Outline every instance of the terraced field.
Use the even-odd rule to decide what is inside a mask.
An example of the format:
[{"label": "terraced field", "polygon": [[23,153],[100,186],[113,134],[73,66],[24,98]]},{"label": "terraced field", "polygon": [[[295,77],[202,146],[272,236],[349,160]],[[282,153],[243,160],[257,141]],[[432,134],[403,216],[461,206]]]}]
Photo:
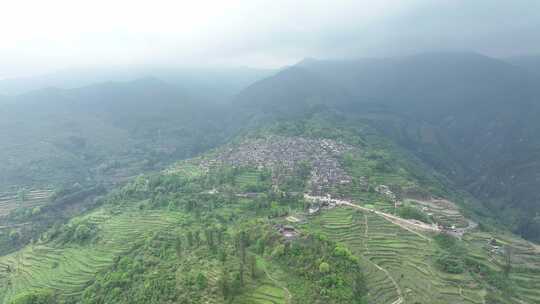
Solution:
[{"label": "terraced field", "polygon": [[180,214],[170,212],[150,211],[131,211],[113,215],[109,212],[101,209],[86,216],[88,220],[97,224],[100,229],[99,235],[100,239],[96,244],[83,246],[79,245],[65,245],[59,250],[54,243],[40,243],[28,246],[21,251],[0,258],[0,303],[8,303],[13,296],[24,291],[46,288],[52,289],[63,295],[70,295],[79,293],[94,277],[97,272],[111,265],[114,258],[129,249],[135,241],[140,240],[157,231],[164,230],[179,223],[182,219]]},{"label": "terraced field", "polygon": [[266,279],[261,282],[257,282],[257,284],[252,290],[251,288],[249,293],[244,295],[239,299],[238,298],[238,303],[253,304],[286,304],[286,296],[285,291],[269,279]]},{"label": "terraced field", "polygon": [[24,191],[24,198],[22,201],[16,191],[11,191],[0,193],[0,217],[6,215],[10,212],[18,207],[32,208],[46,204],[53,192],[53,190],[48,188],[42,189],[32,189]]},{"label": "terraced field", "polygon": [[195,178],[200,176],[204,173],[204,169],[202,168],[198,165],[191,162],[186,161],[182,161],[175,164],[175,165],[171,166],[165,170],[164,171],[165,174],[175,174],[185,176],[189,178]]},{"label": "terraced field", "polygon": [[359,256],[366,271],[369,293],[369,303],[399,303],[401,298],[406,303],[483,303],[483,291],[481,287],[476,285],[472,277],[468,275],[452,275],[441,272],[433,266],[433,258],[435,247],[429,238],[425,239],[392,223],[373,213],[345,208],[336,208],[325,212],[313,221],[314,229],[318,226],[321,231],[330,237],[347,245],[355,254]]},{"label": "terraced field", "polygon": [[249,170],[237,176],[235,181],[238,186],[243,187],[247,187],[247,186],[256,184],[258,180],[259,172],[255,170]]},{"label": "terraced field", "polygon": [[449,201],[441,199],[433,199],[428,201],[412,200],[406,200],[406,202],[421,207],[424,211],[432,216],[436,223],[440,224],[444,226],[449,227],[455,226],[457,228],[461,228],[469,226],[469,221],[462,215],[457,206],[453,203]]},{"label": "terraced field", "polygon": [[485,233],[475,232],[467,235],[464,239],[470,244],[476,248],[476,252],[487,254],[487,258],[482,259],[483,256],[479,257],[479,262],[486,264],[486,259],[491,267],[497,270],[501,270],[505,262],[505,257],[502,251],[498,250],[494,247],[488,244],[494,237],[501,246],[511,246],[512,250],[511,258],[512,264],[512,269],[510,273],[510,277],[517,296],[521,299],[516,299],[516,303],[540,303],[540,248],[527,242],[508,235],[492,235]]},{"label": "terraced field", "polygon": [[260,277],[257,281],[251,281],[251,287],[248,292],[237,299],[237,303],[246,304],[289,304],[291,295],[288,290],[283,287],[280,282],[285,279],[286,275],[282,270],[276,268],[269,271],[270,266],[265,258],[259,257],[257,259],[257,267],[261,270]]}]

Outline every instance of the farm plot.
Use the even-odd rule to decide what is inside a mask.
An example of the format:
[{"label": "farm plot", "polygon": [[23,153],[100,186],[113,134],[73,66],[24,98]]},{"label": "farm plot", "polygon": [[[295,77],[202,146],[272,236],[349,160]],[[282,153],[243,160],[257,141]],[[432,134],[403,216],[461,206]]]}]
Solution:
[{"label": "farm plot", "polygon": [[[368,299],[369,303],[392,303],[401,299],[406,303],[482,303],[482,289],[475,286],[472,278],[467,275],[449,275],[441,272],[433,266],[433,259],[435,248],[434,243],[391,223],[374,213],[344,208],[336,208],[323,213],[314,223],[318,221],[319,229],[330,237],[345,244],[357,255],[361,258],[361,262],[365,269],[369,292]],[[461,290],[465,288],[470,292],[466,297]]]},{"label": "farm plot", "polygon": [[88,245],[65,245],[60,249],[56,248],[54,243],[35,244],[13,254],[0,258],[0,303],[8,303],[12,297],[22,292],[47,288],[53,290],[62,295],[73,295],[79,293],[94,278],[96,273],[111,265],[115,257],[128,250],[136,241],[140,240],[157,231],[166,229],[178,223],[182,217],[178,214],[167,212],[150,211],[138,212],[134,211],[112,216],[103,210],[99,210],[85,217],[100,227],[100,239],[96,244]]},{"label": "farm plot", "polygon": [[53,190],[48,188],[42,189],[32,189],[18,192],[14,191],[5,192],[0,194],[0,217],[8,215],[11,211],[19,207],[32,208],[36,207],[41,206],[47,203],[49,199],[53,192]]},{"label": "farm plot", "polygon": [[[540,251],[532,244],[524,240],[508,235],[491,235],[477,231],[466,236],[465,241],[476,248],[475,260],[492,268],[500,271],[505,263],[505,255],[504,250],[509,247],[511,248],[511,263],[512,267],[509,276],[515,290],[515,303],[540,303]],[[497,245],[490,245],[492,240],[496,240]]]},{"label": "farm plot", "polygon": [[447,200],[441,199],[434,199],[422,201],[423,200],[415,200],[409,199],[405,201],[423,208],[421,209],[432,216],[436,223],[440,224],[446,227],[452,227],[461,228],[468,227],[470,223],[462,214],[459,209],[454,203]]},{"label": "farm plot", "polygon": [[237,185],[243,188],[248,187],[252,185],[256,185],[258,181],[259,177],[259,172],[255,170],[249,170],[245,172],[236,177],[235,181]]},{"label": "farm plot", "polygon": [[190,178],[195,178],[199,177],[204,174],[205,170],[198,165],[187,161],[177,162],[176,164],[171,166],[163,171],[165,174],[172,175],[181,175]]},{"label": "farm plot", "polygon": [[273,282],[268,279],[266,279],[261,282],[257,282],[257,285],[250,289],[249,293],[241,297],[238,301],[239,303],[252,304],[282,304],[286,303],[285,299],[286,299],[285,291],[281,288],[277,286]]}]

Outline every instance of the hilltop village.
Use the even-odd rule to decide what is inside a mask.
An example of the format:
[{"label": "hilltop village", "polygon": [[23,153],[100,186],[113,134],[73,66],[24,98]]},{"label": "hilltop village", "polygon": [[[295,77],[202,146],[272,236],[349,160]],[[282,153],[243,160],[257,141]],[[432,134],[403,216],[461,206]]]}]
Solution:
[{"label": "hilltop village", "polygon": [[[273,135],[264,137],[245,139],[239,143],[222,148],[210,156],[199,160],[197,166],[205,171],[225,165],[233,167],[251,167],[259,170],[266,169],[271,172],[272,184],[275,189],[283,179],[298,173],[298,168],[304,168],[307,172],[307,181],[303,194],[304,199],[311,205],[306,211],[307,216],[319,214],[322,209],[331,209],[339,206],[352,205],[354,200],[347,196],[331,195],[331,190],[337,187],[353,187],[353,177],[344,169],[343,158],[348,153],[363,153],[359,148],[338,141],[327,139],[315,139],[300,137],[286,137]],[[381,216],[397,224],[413,229],[430,232],[445,232],[461,238],[467,230],[476,227],[476,223],[467,220],[461,215],[457,206],[451,202],[426,196],[421,200],[417,200],[402,198],[388,185],[378,184],[371,189],[382,198],[390,203],[390,209],[375,211]],[[404,205],[405,201],[432,219],[431,225],[415,219],[402,219],[394,215],[395,211]],[[278,228],[288,239],[297,234],[291,233],[291,227],[286,225],[287,229]],[[366,190],[366,177],[360,176],[357,182],[362,185],[362,189]],[[238,196],[247,197],[256,197],[258,193],[239,193]]]},{"label": "hilltop village", "polygon": [[235,167],[254,167],[260,169],[266,168],[272,171],[273,184],[278,184],[280,180],[292,174],[299,166],[304,165],[310,172],[308,187],[311,194],[316,195],[323,195],[332,187],[351,183],[352,179],[343,168],[339,160],[345,153],[356,149],[349,145],[329,139],[310,139],[299,137],[290,137],[270,136],[246,141],[238,145],[226,148],[219,152],[216,157],[201,162],[201,166],[205,168],[226,164]]}]

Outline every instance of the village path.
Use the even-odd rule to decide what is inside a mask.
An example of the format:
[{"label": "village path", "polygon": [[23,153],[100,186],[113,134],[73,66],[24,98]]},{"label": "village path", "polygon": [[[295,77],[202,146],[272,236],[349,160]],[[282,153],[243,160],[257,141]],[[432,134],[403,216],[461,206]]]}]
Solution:
[{"label": "village path", "polygon": [[403,301],[402,291],[399,285],[385,268],[382,267],[366,258],[366,260],[370,263],[375,267],[384,273],[391,281],[398,294],[398,298],[390,304],[401,304]]},{"label": "village path", "polygon": [[[363,210],[363,211],[372,212],[407,230],[412,232],[429,241],[431,241],[430,239],[422,235],[417,232],[410,229],[402,224],[392,221],[387,217],[391,217],[396,219],[403,220],[403,219],[381,212],[370,209],[356,205],[344,200],[332,199],[325,197],[311,196],[305,193],[304,197],[310,200],[316,199],[330,201],[339,205],[344,205]],[[392,283],[398,295],[398,298],[390,304],[399,304],[403,303],[402,291],[399,285],[387,270],[374,262],[370,260],[366,257],[364,257],[367,261],[379,270],[383,272],[389,279]],[[364,233],[366,240],[364,245],[366,252],[369,252],[369,248],[367,244],[367,238],[369,238],[369,234],[368,232],[369,228],[366,214],[364,215],[365,223],[365,229]],[[432,228],[431,225],[427,227]]]},{"label": "village path", "polygon": [[434,226],[415,221],[407,220],[387,213],[375,210],[357,205],[350,202],[346,200],[335,199],[331,199],[327,197],[319,196],[312,196],[305,193],[304,197],[309,200],[313,200],[328,201],[336,204],[337,205],[343,205],[358,209],[375,214],[382,217],[390,222],[399,226],[408,231],[417,235],[426,241],[431,242],[430,238],[412,229],[417,229],[421,231],[428,232],[440,232],[439,228]]},{"label": "village path", "polygon": [[[402,291],[400,287],[394,279],[386,269],[380,266],[368,258],[364,256],[363,256],[365,260],[366,260],[375,267],[379,270],[383,272],[391,281],[395,288],[398,295],[398,299],[391,303],[389,304],[400,304],[403,302]],[[365,219],[365,236],[366,240],[364,242],[364,246],[367,254],[368,252],[369,254],[369,249],[367,241],[368,236],[369,238],[368,229],[369,229],[368,224],[367,217],[368,216],[364,215]]]},{"label": "village path", "polygon": [[373,213],[380,216],[394,224],[399,226],[404,229],[412,233],[429,242],[431,242],[430,238],[414,230],[414,228],[429,232],[439,232],[439,229],[429,225],[417,223],[400,218],[390,214],[363,207],[349,202],[343,201],[342,205],[345,205],[354,208]]}]

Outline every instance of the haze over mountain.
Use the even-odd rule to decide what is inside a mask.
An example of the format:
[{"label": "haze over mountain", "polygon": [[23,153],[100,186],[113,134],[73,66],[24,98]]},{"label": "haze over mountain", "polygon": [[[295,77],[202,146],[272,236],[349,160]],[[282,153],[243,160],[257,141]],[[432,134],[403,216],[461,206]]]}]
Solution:
[{"label": "haze over mountain", "polygon": [[[535,135],[540,129],[537,118],[540,113],[540,75],[512,63],[471,52],[439,52],[396,57],[349,60],[325,60],[307,59],[258,81],[253,74],[237,78],[236,70],[231,70],[231,76],[225,72],[219,77],[236,79],[221,87],[230,93],[214,94],[223,98],[219,107],[202,96],[155,78],[147,78],[129,82],[111,82],[69,90],[49,88],[9,98],[8,105],[3,107],[3,142],[14,145],[4,150],[4,185],[31,180],[76,180],[76,176],[97,177],[91,171],[100,166],[110,167],[112,161],[120,155],[134,163],[155,164],[159,167],[172,160],[193,155],[217,145],[239,130],[238,126],[256,126],[278,119],[291,119],[322,111],[336,111],[365,120],[452,180],[457,186],[473,193],[488,206],[495,206],[502,217],[525,235],[534,239],[536,230],[528,220],[540,211],[539,197],[535,189],[539,186],[537,153],[540,143]],[[183,82],[181,74],[169,74],[170,79],[175,78],[193,91],[199,90],[202,84]],[[51,161],[51,157],[64,164],[59,172],[38,163]],[[254,81],[233,97],[228,97],[244,78]],[[19,154],[22,148],[33,153]],[[230,106],[225,102],[228,98],[234,98]],[[78,172],[69,168],[82,168]]]},{"label": "haze over mountain", "polygon": [[91,85],[96,83],[113,81],[118,82],[132,81],[138,79],[148,77],[154,77],[178,87],[191,96],[202,98],[215,102],[222,102],[233,96],[246,86],[262,78],[270,75],[274,71],[263,69],[239,68],[204,68],[145,66],[141,67],[119,66],[115,68],[104,68],[68,69],[40,76],[0,79],[0,94],[14,96],[36,90],[53,87],[63,89],[71,89]]},{"label": "haze over mountain", "polygon": [[505,61],[520,67],[528,70],[534,73],[540,73],[540,55],[530,55],[526,56],[518,56],[506,58],[504,58]]},{"label": "haze over mountain", "polygon": [[[154,78],[146,78],[128,82],[109,82],[72,89],[43,89],[10,98],[8,103],[0,107],[2,141],[6,147],[1,151],[3,160],[1,182],[5,187],[19,183],[55,183],[84,182],[95,178],[108,180],[123,179],[137,173],[141,166],[152,167],[161,163],[195,154],[205,150],[226,138],[227,128],[224,124],[226,114],[221,106],[195,99],[177,87]],[[113,170],[103,177],[99,171]],[[117,176],[112,171],[123,171]]]},{"label": "haze over mountain", "polygon": [[[536,135],[540,130],[537,118],[540,113],[540,76],[527,70],[500,60],[474,53],[448,53],[428,53],[396,58],[365,59],[350,61],[330,61],[306,60],[269,78],[253,84],[240,93],[237,102],[243,106],[260,107],[264,113],[301,113],[322,105],[348,113],[360,115],[449,177],[460,186],[472,192],[505,215],[524,216],[533,215],[540,210],[538,193],[534,191],[540,184],[537,152],[540,144]],[[534,232],[525,232],[530,237],[536,237]]]},{"label": "haze over mountain", "polygon": [[3,3],[0,19],[0,304],[540,304],[540,39],[540,2],[531,0],[387,0],[299,1],[269,0],[192,1],[64,0],[36,1],[22,0]]}]

